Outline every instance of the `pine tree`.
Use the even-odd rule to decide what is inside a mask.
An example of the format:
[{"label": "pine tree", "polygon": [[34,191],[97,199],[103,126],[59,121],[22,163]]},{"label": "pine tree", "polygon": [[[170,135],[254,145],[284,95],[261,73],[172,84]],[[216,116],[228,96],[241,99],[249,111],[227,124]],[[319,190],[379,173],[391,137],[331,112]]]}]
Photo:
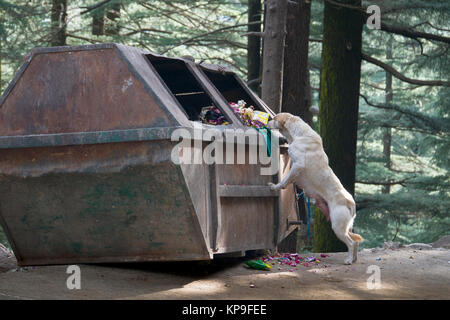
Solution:
[{"label": "pine tree", "polygon": [[51,35],[50,46],[62,46],[66,45],[66,31],[67,25],[66,27],[67,19],[67,0],[52,0],[51,19]]},{"label": "pine tree", "polygon": [[[324,149],[328,157],[330,166],[340,180],[346,190],[354,194],[358,113],[361,59],[362,21],[360,14],[352,10],[326,1],[324,9],[322,64],[320,87],[320,98],[319,131],[323,141]],[[346,251],[346,247],[335,235],[331,228],[331,224],[325,221],[323,213],[316,208],[314,224],[314,252]],[[345,0],[338,3],[356,6],[360,6],[361,0]]]},{"label": "pine tree", "polygon": [[248,0],[248,20],[249,24],[248,27],[247,56],[247,78],[249,81],[249,86],[253,91],[257,92],[259,88],[260,83],[261,49],[261,24],[250,24],[256,21],[261,21],[262,17],[262,9],[261,0]]},{"label": "pine tree", "polygon": [[299,0],[299,2],[290,2],[286,22],[286,36],[284,58],[283,83],[282,94],[282,106],[281,110],[299,116],[310,125],[312,125],[312,115],[309,109],[311,106],[311,89],[309,75],[308,60],[309,38],[311,4],[309,1]]},{"label": "pine tree", "polygon": [[284,62],[284,51],[286,30],[287,0],[267,0],[265,3],[266,12],[265,17],[264,44],[263,57],[262,84],[262,89],[261,94],[262,98],[266,103],[275,113],[279,113],[281,109],[282,97],[283,64]]}]

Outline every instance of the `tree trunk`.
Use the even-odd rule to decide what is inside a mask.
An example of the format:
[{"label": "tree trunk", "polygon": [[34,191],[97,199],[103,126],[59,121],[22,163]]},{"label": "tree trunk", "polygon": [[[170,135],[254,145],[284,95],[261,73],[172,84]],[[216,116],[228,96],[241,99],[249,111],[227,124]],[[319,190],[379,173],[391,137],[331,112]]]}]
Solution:
[{"label": "tree trunk", "polygon": [[[0,97],[3,93],[2,88],[2,39],[3,41],[1,33],[0,36]],[[3,11],[0,11],[0,29],[2,32],[3,28]]]},{"label": "tree trunk", "polygon": [[266,0],[265,5],[266,9],[264,39],[263,64],[262,79],[262,99],[275,113],[279,113],[281,108],[283,63],[285,37],[286,31],[287,0]]},{"label": "tree trunk", "polygon": [[297,5],[289,5],[286,23],[287,34],[286,34],[284,58],[282,109],[280,110],[299,116],[310,125],[312,125],[312,115],[309,111],[311,104],[311,89],[309,77],[308,58],[311,4],[310,0],[299,0]]},{"label": "tree trunk", "polygon": [[[261,82],[257,80],[260,78],[261,50],[261,38],[258,36],[254,36],[248,35],[247,51],[247,71],[248,69],[247,77],[248,81],[253,81],[248,85],[253,91],[257,92]],[[261,0],[248,0],[248,22],[261,21]],[[260,23],[255,25],[248,25],[248,32],[261,32],[261,27]]]},{"label": "tree trunk", "polygon": [[106,17],[110,20],[107,26],[107,28],[105,28],[105,34],[108,35],[118,35],[120,31],[120,24],[115,21],[116,19],[120,17],[120,13],[121,5],[120,3],[113,3],[108,9],[106,15]]},{"label": "tree trunk", "polygon": [[92,26],[92,35],[104,35],[104,10],[105,9],[101,8],[93,12],[92,19],[93,17]]},{"label": "tree trunk", "polygon": [[[308,59],[310,24],[311,2],[306,0],[299,0],[296,5],[288,4],[288,11],[286,19],[286,32],[283,75],[282,102],[281,111],[290,113],[301,117],[307,123],[312,126],[312,114],[308,111],[311,104],[311,89],[309,76]],[[299,215],[304,222],[308,224],[308,217],[303,197],[298,200]],[[298,194],[304,190],[297,189]]]},{"label": "tree trunk", "polygon": [[[324,149],[329,159],[329,164],[347,191],[354,195],[357,130],[361,59],[362,18],[359,12],[343,7],[338,7],[325,0],[323,31],[322,66],[321,74],[320,93],[319,130],[323,140]],[[326,221],[322,212],[316,208],[314,226],[314,252],[347,251],[346,246],[334,235],[330,223]],[[356,6],[361,6],[361,0],[339,0],[340,3]]]},{"label": "tree trunk", "polygon": [[[3,93],[2,86],[2,41],[1,37],[0,40],[0,95],[4,94]],[[0,16],[1,18],[1,14]]]},{"label": "tree trunk", "polygon": [[[260,81],[257,93],[259,97],[262,97],[262,80],[263,66],[264,56],[263,58],[264,48],[264,39],[262,36],[261,47],[261,55],[260,59],[259,76]],[[263,6],[262,21],[262,25],[263,35],[266,29],[266,14],[267,10],[266,8],[266,4],[265,0],[263,0]]]},{"label": "tree trunk", "polygon": [[[384,128],[383,142],[383,146],[384,164],[386,168],[391,169],[391,152],[392,132],[391,128]],[[392,83],[392,74],[386,71],[386,73],[385,101],[386,107],[391,103],[393,98]],[[392,59],[392,36],[389,37],[387,44],[386,59]],[[391,186],[390,185],[382,186],[382,194],[389,194]]]},{"label": "tree trunk", "polygon": [[66,45],[66,29],[67,7],[67,0],[52,0],[51,19],[51,35],[50,46],[62,46]]}]

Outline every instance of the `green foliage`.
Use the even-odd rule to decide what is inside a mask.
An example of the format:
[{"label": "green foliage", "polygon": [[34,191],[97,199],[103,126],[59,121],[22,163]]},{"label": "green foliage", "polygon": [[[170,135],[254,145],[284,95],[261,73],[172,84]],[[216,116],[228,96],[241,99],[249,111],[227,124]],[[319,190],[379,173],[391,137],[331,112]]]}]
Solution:
[{"label": "green foliage", "polygon": [[[450,205],[450,187],[448,173],[450,166],[450,123],[449,118],[450,104],[449,97],[450,91],[448,87],[415,86],[393,78],[393,101],[385,107],[385,82],[386,72],[377,66],[364,63],[361,81],[361,92],[367,99],[360,99],[360,106],[357,175],[357,181],[375,183],[373,184],[356,184],[358,213],[355,225],[366,240],[362,246],[369,247],[381,245],[383,241],[394,240],[405,243],[416,242],[431,242],[450,232],[448,209]],[[367,29],[364,33],[363,52],[387,63],[411,79],[439,79],[448,81],[450,72],[449,47],[441,43],[421,40],[421,42],[393,35],[393,59],[386,59],[388,35]],[[381,8],[385,13],[384,22],[404,26],[416,26],[415,30],[448,36],[450,12],[450,4],[444,1],[391,2],[391,8]],[[382,143],[384,128],[391,128],[392,132],[391,169],[385,167]],[[391,183],[391,194],[381,194],[381,183]],[[377,105],[384,105],[385,108],[375,107],[366,103]]]},{"label": "green foliage", "polygon": [[[96,43],[115,42],[138,47],[169,56],[191,55],[198,61],[204,60],[213,63],[224,64],[236,70],[242,75],[246,75],[246,37],[239,36],[247,31],[247,7],[239,0],[213,0],[191,1],[185,0],[163,1],[112,0],[99,7],[92,8],[103,1],[96,0],[68,0],[67,17],[67,45],[74,45]],[[50,12],[53,1],[21,0],[0,0],[0,54],[2,66],[1,73],[1,86],[2,92],[22,63],[24,56],[35,47],[49,46],[50,40]],[[104,15],[104,35],[92,35],[93,16]],[[107,14],[116,4],[120,4],[120,16],[112,20]],[[116,34],[110,30],[119,30]]]}]

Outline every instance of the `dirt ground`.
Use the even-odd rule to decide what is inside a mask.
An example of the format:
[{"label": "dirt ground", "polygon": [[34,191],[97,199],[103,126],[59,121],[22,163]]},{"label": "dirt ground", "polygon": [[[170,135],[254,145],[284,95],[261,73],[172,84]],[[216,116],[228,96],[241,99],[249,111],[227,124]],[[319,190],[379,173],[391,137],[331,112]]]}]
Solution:
[{"label": "dirt ground", "polygon": [[[209,264],[188,262],[172,263],[156,263],[113,265],[79,265],[81,270],[81,289],[67,289],[66,282],[68,277],[67,266],[46,266],[19,268],[14,265],[13,257],[0,256],[0,299],[173,299],[355,299],[450,299],[450,250],[442,248],[402,248],[398,249],[389,248],[385,249],[365,249],[360,252],[358,262],[352,266],[343,265],[344,253],[331,253],[328,257],[322,258],[320,263],[310,267],[302,266],[292,267],[275,263],[271,272],[244,268],[244,259],[221,259]],[[368,289],[367,279],[375,274],[367,272],[370,265],[378,266],[380,271],[380,289]],[[304,257],[313,255],[305,253]]]}]

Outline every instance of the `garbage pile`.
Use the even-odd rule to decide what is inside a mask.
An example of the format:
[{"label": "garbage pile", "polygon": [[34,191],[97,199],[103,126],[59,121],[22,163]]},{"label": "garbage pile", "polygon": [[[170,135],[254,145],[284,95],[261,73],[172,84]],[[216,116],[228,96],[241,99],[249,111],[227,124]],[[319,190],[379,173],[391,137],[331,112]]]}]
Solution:
[{"label": "garbage pile", "polygon": [[236,103],[232,102],[231,101],[230,106],[239,118],[240,118],[244,125],[251,127],[258,128],[262,128],[266,126],[268,122],[269,118],[269,114],[265,112],[255,111],[253,106],[246,107],[246,103],[244,100],[240,100]]},{"label": "garbage pile", "polygon": [[[269,114],[265,112],[254,110],[253,106],[246,107],[246,102],[243,100],[239,100],[237,103],[233,102],[228,103],[230,106],[241,121],[245,125],[257,129],[261,129],[266,127],[269,120]],[[222,113],[217,107],[213,106],[202,107],[199,117],[199,121],[205,124],[212,125],[228,125],[229,123],[225,117]]]},{"label": "garbage pile", "polygon": [[[242,123],[247,126],[253,128],[262,134],[266,142],[267,151],[267,155],[271,157],[271,133],[267,126],[269,119],[269,113],[254,110],[253,106],[246,107],[246,103],[244,100],[240,100],[236,103],[232,102],[228,103]],[[228,125],[229,123],[219,109],[213,106],[202,107],[198,120],[205,124],[212,125]]]},{"label": "garbage pile", "polygon": [[208,107],[203,107],[199,116],[200,121],[205,124],[216,125],[228,125],[229,123],[230,122],[226,121],[225,117],[217,107],[213,106],[206,106]]}]

